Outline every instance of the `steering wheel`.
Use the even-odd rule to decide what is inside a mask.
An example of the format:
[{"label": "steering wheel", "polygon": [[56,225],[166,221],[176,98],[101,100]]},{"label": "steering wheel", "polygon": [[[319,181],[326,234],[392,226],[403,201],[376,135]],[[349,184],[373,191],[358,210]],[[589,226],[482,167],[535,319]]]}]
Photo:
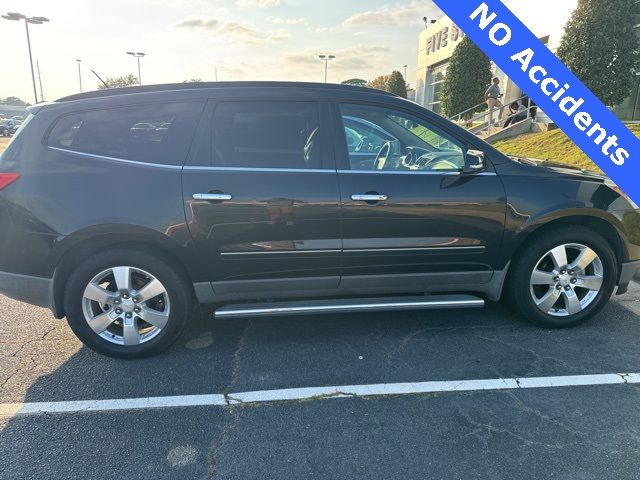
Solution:
[{"label": "steering wheel", "polygon": [[[459,170],[459,167],[453,162],[447,159],[446,156],[439,155],[432,158],[426,159],[426,162],[421,165],[421,170],[429,170],[433,165],[442,164],[449,166],[453,170]],[[418,162],[425,159],[430,154],[425,154],[418,159]]]},{"label": "steering wheel", "polygon": [[[381,148],[378,153],[376,157],[374,165],[376,170],[384,170],[386,162],[389,156],[391,155],[392,145],[390,141],[386,141]],[[383,151],[385,153],[383,156]]]}]

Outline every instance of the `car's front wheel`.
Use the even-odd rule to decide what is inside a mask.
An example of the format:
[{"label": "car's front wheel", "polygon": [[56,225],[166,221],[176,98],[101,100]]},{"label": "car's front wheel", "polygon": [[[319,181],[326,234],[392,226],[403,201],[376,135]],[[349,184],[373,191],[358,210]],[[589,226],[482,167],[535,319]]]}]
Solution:
[{"label": "car's front wheel", "polygon": [[79,339],[88,347],[102,354],[122,358],[133,358],[157,354],[172,344],[178,337],[190,314],[192,301],[187,282],[181,274],[165,260],[142,251],[123,249],[101,253],[84,261],[73,271],[68,280],[64,300],[66,315],[70,326]]},{"label": "car's front wheel", "polygon": [[613,250],[607,241],[594,231],[577,226],[567,226],[547,231],[541,235],[536,235],[526,249],[522,249],[516,258],[512,259],[512,268],[507,280],[506,293],[512,305],[527,319],[541,326],[557,328],[575,326],[589,319],[604,307],[615,287],[617,275],[617,264]]}]

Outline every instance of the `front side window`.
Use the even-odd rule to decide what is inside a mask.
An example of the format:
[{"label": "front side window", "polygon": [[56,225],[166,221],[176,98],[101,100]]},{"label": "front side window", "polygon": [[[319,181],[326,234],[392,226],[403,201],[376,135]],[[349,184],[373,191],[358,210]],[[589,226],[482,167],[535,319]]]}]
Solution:
[{"label": "front side window", "polygon": [[216,106],[213,123],[212,148],[213,154],[212,165],[222,167],[261,168],[302,169],[321,169],[320,138],[320,125],[318,104],[311,102],[284,102],[260,101],[258,102],[223,102]]},{"label": "front side window", "polygon": [[363,105],[340,105],[351,170],[431,171],[460,171],[465,167],[464,149],[455,139],[431,126],[425,121],[404,113],[389,109]]},{"label": "front side window", "polygon": [[184,161],[203,107],[203,103],[189,102],[131,106],[81,112],[65,116],[58,120],[48,138],[48,146],[84,153],[120,159],[171,165],[181,165]]},{"label": "front side window", "polygon": [[360,118],[345,116],[343,118],[345,133],[347,140],[347,144],[350,154],[369,154],[373,152],[377,152],[386,142],[396,140],[393,136],[376,125]]}]

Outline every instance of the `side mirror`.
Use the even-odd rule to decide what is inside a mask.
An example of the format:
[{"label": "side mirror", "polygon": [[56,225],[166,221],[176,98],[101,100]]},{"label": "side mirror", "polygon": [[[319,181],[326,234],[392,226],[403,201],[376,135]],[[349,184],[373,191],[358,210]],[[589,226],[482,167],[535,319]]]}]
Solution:
[{"label": "side mirror", "polygon": [[466,162],[465,171],[470,173],[479,171],[485,168],[485,155],[483,151],[477,150],[468,150],[466,154]]}]

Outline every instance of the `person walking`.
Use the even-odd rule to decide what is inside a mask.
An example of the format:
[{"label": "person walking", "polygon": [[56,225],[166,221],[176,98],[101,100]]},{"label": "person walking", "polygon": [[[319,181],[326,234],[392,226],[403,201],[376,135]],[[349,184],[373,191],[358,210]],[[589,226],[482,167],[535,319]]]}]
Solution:
[{"label": "person walking", "polygon": [[493,118],[493,113],[496,108],[498,109],[498,123],[502,121],[504,107],[500,100],[503,95],[501,92],[499,87],[500,81],[498,77],[494,77],[491,84],[485,93],[484,99],[488,106],[489,112],[489,125],[492,126],[494,125]]}]

